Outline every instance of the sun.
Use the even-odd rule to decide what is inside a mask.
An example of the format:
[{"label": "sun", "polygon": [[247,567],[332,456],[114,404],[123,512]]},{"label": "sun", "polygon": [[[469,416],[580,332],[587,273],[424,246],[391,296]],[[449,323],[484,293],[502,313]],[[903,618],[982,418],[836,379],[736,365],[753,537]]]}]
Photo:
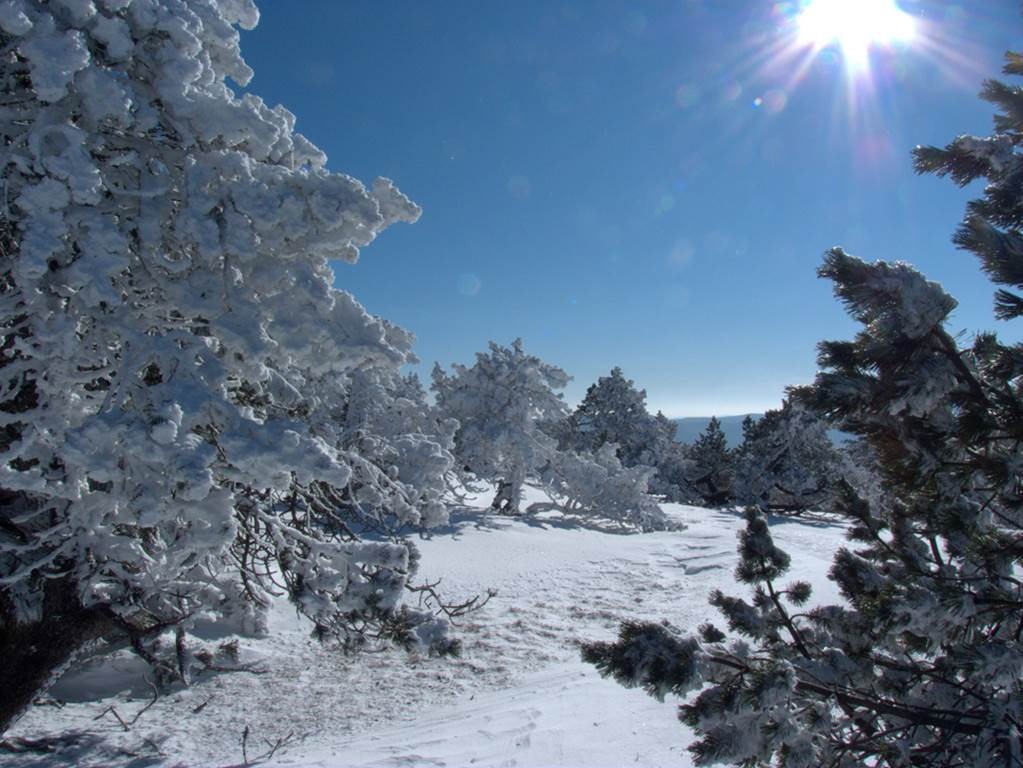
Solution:
[{"label": "sun", "polygon": [[796,20],[800,45],[821,49],[833,44],[838,45],[849,69],[861,71],[869,68],[869,52],[872,45],[886,45],[911,42],[916,34],[916,24],[913,17],[899,8],[894,0],[811,0],[799,13]]}]

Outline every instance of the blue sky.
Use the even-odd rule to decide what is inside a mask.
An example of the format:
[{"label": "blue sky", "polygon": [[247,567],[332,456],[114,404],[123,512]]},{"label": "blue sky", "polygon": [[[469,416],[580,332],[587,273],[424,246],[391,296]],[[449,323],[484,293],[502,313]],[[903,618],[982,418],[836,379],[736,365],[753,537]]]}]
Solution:
[{"label": "blue sky", "polygon": [[815,271],[826,248],[837,244],[864,258],[910,261],[960,299],[952,326],[967,333],[998,327],[991,314],[991,287],[970,257],[948,241],[974,189],[960,190],[946,180],[914,175],[909,152],[917,144],[946,144],[958,133],[988,133],[992,109],[974,97],[984,77],[998,75],[1004,50],[1023,48],[1023,19],[1016,1],[901,2],[918,23],[915,41],[872,49],[871,70],[852,81],[840,48],[831,44],[813,56],[794,47],[797,4],[753,0],[577,1],[541,0],[262,0],[260,26],[243,36],[243,52],[256,74],[248,89],[295,112],[300,130],[328,153],[331,168],[370,182],[377,175],[390,177],[425,210],[418,224],[394,226],[368,248],[356,266],[337,265],[337,285],[352,292],[368,309],[414,331],[425,377],[434,363],[467,362],[492,339],[504,344],[521,335],[526,348],[574,375],[565,397],[574,403],[595,379],[617,365],[648,393],[648,404],[673,416],[744,413],[777,406],[785,386],[812,379],[818,340],[848,337],[855,329]]}]

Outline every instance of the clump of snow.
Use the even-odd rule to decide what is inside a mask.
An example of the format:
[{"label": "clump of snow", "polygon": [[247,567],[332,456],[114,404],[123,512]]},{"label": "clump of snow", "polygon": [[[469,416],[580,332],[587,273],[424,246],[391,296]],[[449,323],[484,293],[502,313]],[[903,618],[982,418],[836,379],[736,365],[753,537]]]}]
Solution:
[{"label": "clump of snow", "polygon": [[975,158],[987,161],[995,174],[1000,174],[1006,170],[1012,162],[1014,157],[1014,142],[1006,136],[989,137],[961,136],[955,140],[954,145],[957,149],[964,151]]},{"label": "clump of snow", "polygon": [[19,46],[18,51],[28,60],[34,91],[43,102],[57,102],[67,94],[67,87],[77,72],[88,66],[90,59],[83,33],[76,31],[58,31],[52,17],[44,14],[34,24],[35,34]]},{"label": "clump of snow", "polygon": [[0,29],[11,35],[23,35],[32,29],[33,24],[26,14],[22,3],[18,0],[1,0],[0,5]]}]

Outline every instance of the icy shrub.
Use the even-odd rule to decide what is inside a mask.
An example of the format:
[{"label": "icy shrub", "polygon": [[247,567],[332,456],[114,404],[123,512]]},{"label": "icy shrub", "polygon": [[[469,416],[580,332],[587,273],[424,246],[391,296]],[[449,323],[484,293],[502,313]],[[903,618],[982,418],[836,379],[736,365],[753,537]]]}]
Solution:
[{"label": "icy shrub", "polygon": [[595,453],[589,454],[570,451],[561,451],[554,454],[540,473],[540,481],[564,511],[616,522],[645,531],[676,529],[647,491],[649,481],[655,471],[649,467],[624,467],[617,456],[616,447],[613,443],[605,443]]}]

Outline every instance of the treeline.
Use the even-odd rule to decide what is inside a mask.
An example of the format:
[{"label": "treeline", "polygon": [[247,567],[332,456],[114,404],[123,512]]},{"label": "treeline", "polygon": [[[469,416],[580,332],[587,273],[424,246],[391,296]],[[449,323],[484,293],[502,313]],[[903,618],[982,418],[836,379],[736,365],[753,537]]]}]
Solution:
[{"label": "treeline", "polygon": [[[519,339],[509,349],[495,344],[470,368],[455,366],[451,375],[435,368],[433,384],[440,414],[458,422],[453,449],[463,470],[498,484],[493,506],[501,511],[518,512],[522,485],[528,477],[568,499],[584,497],[613,502],[610,486],[625,486],[625,476],[633,486],[671,501],[711,506],[750,505],[777,512],[798,513],[811,509],[830,510],[842,481],[864,489],[870,488],[873,464],[869,447],[855,439],[839,447],[830,440],[824,420],[791,397],[759,419],[745,418],[741,445],[730,449],[718,419],[712,418],[703,434],[688,445],[675,441],[677,424],[663,414],[648,412],[645,393],[617,367],[589,387],[579,407],[568,411],[557,392],[570,380],[564,371],[525,353]],[[596,473],[609,485],[600,490],[593,486]]]}]

